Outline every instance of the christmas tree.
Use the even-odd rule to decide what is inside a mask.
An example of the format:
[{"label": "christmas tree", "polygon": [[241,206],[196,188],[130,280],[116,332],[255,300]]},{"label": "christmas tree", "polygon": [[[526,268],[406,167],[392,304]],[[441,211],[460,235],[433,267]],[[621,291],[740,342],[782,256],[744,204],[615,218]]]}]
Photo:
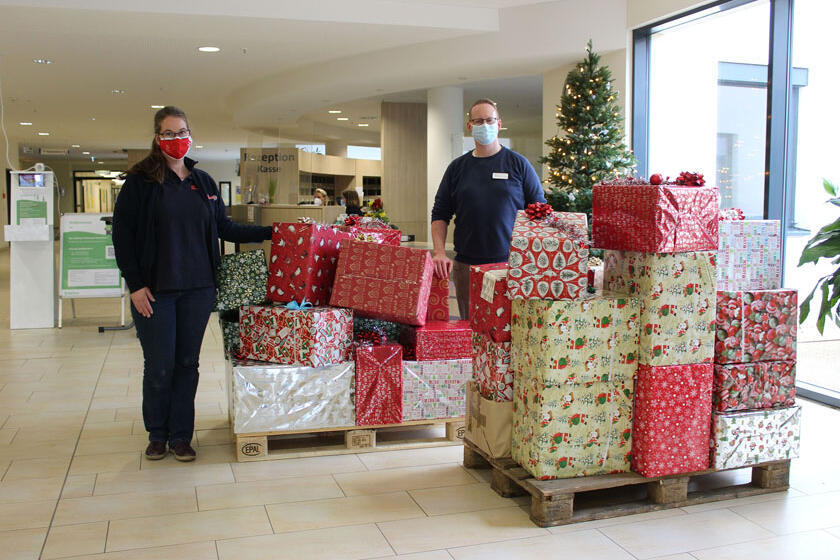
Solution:
[{"label": "christmas tree", "polygon": [[546,194],[548,202],[558,211],[584,212],[592,216],[592,186],[603,180],[630,174],[635,164],[635,158],[624,144],[621,113],[616,102],[617,92],[612,85],[611,73],[608,67],[599,65],[600,56],[593,51],[591,39],[587,44],[586,56],[567,77],[562,97],[556,113],[558,128],[564,136],[555,135],[544,143],[552,150],[539,161],[549,166]]}]

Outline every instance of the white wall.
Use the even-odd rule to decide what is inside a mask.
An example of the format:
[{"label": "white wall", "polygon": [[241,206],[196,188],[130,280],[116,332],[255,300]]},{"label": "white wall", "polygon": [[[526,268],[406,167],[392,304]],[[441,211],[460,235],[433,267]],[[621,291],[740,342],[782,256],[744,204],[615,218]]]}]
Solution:
[{"label": "white wall", "polygon": [[708,4],[710,0],[701,1],[693,0],[627,0],[627,26],[628,30],[632,30],[703,5]]}]

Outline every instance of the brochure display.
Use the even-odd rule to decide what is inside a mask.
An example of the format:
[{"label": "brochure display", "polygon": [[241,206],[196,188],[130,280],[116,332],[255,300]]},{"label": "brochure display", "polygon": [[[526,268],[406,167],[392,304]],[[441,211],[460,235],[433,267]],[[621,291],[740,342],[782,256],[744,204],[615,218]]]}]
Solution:
[{"label": "brochure display", "polygon": [[10,329],[37,328],[52,328],[55,324],[55,296],[53,226],[54,174],[46,171],[26,172],[12,171],[10,175],[11,181],[11,209],[10,224],[4,227],[5,238],[10,244]]}]

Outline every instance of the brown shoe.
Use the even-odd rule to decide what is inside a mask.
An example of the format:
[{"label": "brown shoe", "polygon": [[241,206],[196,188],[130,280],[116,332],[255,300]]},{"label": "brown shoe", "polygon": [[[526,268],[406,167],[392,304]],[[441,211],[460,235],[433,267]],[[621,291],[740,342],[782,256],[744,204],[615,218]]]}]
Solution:
[{"label": "brown shoe", "polygon": [[186,442],[178,442],[170,445],[170,449],[175,456],[176,460],[184,462],[194,461],[196,457],[196,451]]},{"label": "brown shoe", "polygon": [[166,444],[160,441],[150,441],[145,451],[145,457],[150,460],[159,460],[165,457],[167,453]]}]

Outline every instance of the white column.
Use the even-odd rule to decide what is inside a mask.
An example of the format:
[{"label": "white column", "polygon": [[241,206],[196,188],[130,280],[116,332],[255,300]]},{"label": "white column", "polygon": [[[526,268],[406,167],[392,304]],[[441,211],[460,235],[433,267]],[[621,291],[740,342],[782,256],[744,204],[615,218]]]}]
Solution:
[{"label": "white column", "polygon": [[427,221],[430,221],[431,212],[434,202],[434,198],[444,172],[451,161],[462,154],[465,123],[463,92],[462,88],[446,86],[427,90]]}]

